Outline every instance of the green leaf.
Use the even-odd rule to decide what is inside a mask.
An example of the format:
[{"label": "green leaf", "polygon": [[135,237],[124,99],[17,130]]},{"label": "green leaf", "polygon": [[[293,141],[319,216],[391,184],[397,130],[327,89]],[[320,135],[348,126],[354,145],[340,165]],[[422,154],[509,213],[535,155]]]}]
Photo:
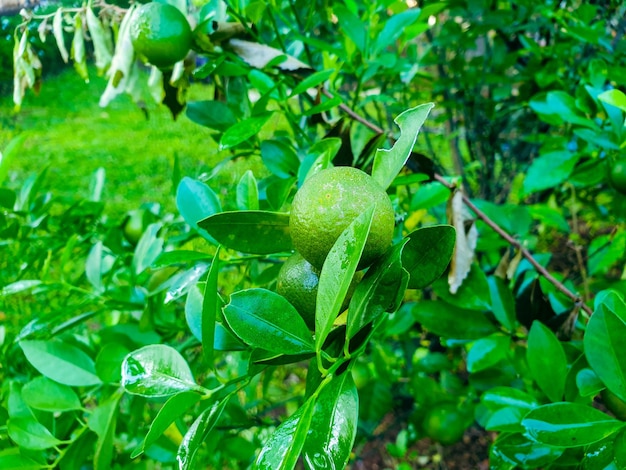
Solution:
[{"label": "green leaf", "polygon": [[32,450],[45,450],[59,445],[63,442],[53,436],[47,428],[41,424],[33,417],[16,417],[9,420],[7,426],[7,431],[10,438],[22,448]]},{"label": "green leaf", "polygon": [[576,105],[575,99],[567,93],[563,91],[558,90],[537,95],[529,102],[529,106],[545,121],[551,124],[559,125],[565,122],[580,125],[591,128],[598,128],[592,120],[584,117]]},{"label": "green leaf", "polygon": [[421,289],[426,287],[441,276],[449,264],[455,246],[456,234],[454,227],[447,225],[438,225],[415,230],[407,236],[408,240],[402,252],[402,265],[409,272],[410,276],[408,287],[412,289]]},{"label": "green leaf", "polygon": [[223,308],[224,316],[230,327],[243,341],[252,346],[274,352],[289,354],[300,354],[314,351],[314,345],[309,331],[304,321],[295,309],[285,298],[274,292],[258,288],[239,291],[231,295],[230,302]]},{"label": "green leaf", "polygon": [[21,280],[4,286],[0,292],[2,296],[6,296],[15,294],[32,288],[41,285],[43,282],[40,280]]},{"label": "green leaf", "polygon": [[199,222],[199,226],[206,230],[208,234],[225,247],[246,253],[268,254],[292,250],[292,244],[289,229],[289,215],[284,213],[261,211],[236,211],[234,212],[224,212],[207,217]]},{"label": "green leaf", "polygon": [[357,391],[351,374],[348,372],[334,378],[322,390],[316,402],[308,435],[302,449],[303,460],[306,467],[313,470],[320,469],[342,469],[346,467],[355,440],[358,422],[358,412],[359,404]]},{"label": "green leaf", "polygon": [[492,312],[497,320],[503,326],[509,331],[514,331],[517,326],[517,322],[515,308],[515,300],[512,292],[506,283],[505,280],[497,276],[490,276],[488,279],[489,288],[491,296]]},{"label": "green leaf", "polygon": [[196,384],[189,366],[183,357],[173,348],[167,345],[155,344],[143,347],[134,351],[127,355],[122,364],[122,385],[127,392],[136,395],[151,397],[163,397],[173,395],[180,392],[193,390],[203,393],[207,391]]},{"label": "green leaf", "polygon": [[484,272],[477,263],[472,263],[470,271],[465,279],[455,294],[451,293],[447,277],[440,277],[433,285],[433,289],[440,298],[451,304],[461,308],[483,311],[488,311],[492,310],[490,293],[487,278]]},{"label": "green leaf", "polygon": [[251,170],[247,170],[242,177],[237,185],[236,200],[237,198],[237,208],[242,211],[249,210],[259,210],[259,195],[257,182]]},{"label": "green leaf", "polygon": [[590,366],[610,391],[616,395],[622,400],[626,401],[626,344],[624,340],[626,336],[626,309],[622,300],[616,294],[605,297],[604,302],[598,305],[590,319],[583,339],[585,355]]},{"label": "green leaf", "polygon": [[88,280],[97,292],[102,292],[104,288],[102,280],[102,276],[108,272],[112,268],[115,258],[109,251],[104,248],[102,241],[98,240],[92,247],[87,258],[85,266],[85,274]]},{"label": "green leaf", "polygon": [[81,14],[77,13],[74,17],[74,34],[71,46],[71,56],[74,62],[74,67],[78,74],[87,82],[89,82],[88,70],[87,68],[86,61],[85,40],[83,30],[83,22]]},{"label": "green leaf", "polygon": [[33,460],[26,456],[19,455],[19,448],[9,448],[0,452],[0,467],[4,470],[39,470],[46,467],[39,464]]},{"label": "green leaf", "polygon": [[218,292],[218,278],[220,266],[219,257],[220,251],[220,247],[218,246],[212,261],[205,285],[204,296],[203,294],[201,329],[202,333],[203,357],[208,364],[211,364],[213,360],[217,312],[220,304],[220,300]]},{"label": "green leaf", "polygon": [[102,347],[96,358],[95,366],[98,376],[106,383],[119,383],[121,380],[121,366],[124,359],[130,351],[127,347],[120,343],[115,342],[111,342]]},{"label": "green leaf", "polygon": [[353,220],[337,239],[324,262],[320,275],[316,302],[315,325],[315,345],[316,351],[320,351],[342,306],[360,260],[372,223],[374,212],[373,205]]},{"label": "green leaf", "polygon": [[475,373],[484,370],[493,366],[508,356],[511,341],[509,336],[497,334],[479,339],[473,343],[467,355],[467,370],[471,373]]},{"label": "green leaf", "polygon": [[338,20],[338,23],[347,36],[356,46],[361,53],[365,53],[367,42],[367,31],[363,22],[351,11],[342,4],[335,4],[333,7],[333,12],[336,16]]},{"label": "green leaf", "polygon": [[405,30],[418,20],[422,12],[422,10],[418,8],[411,8],[400,13],[392,15],[385,23],[381,32],[377,35],[375,47],[375,51],[381,51],[396,41],[402,34]]},{"label": "green leaf", "polygon": [[283,422],[270,437],[260,452],[253,468],[260,470],[292,470],[295,466],[308,434],[315,409],[315,397],[311,397],[292,415]]},{"label": "green leaf", "polygon": [[622,430],[616,437],[614,443],[614,460],[618,468],[626,468],[626,430]]},{"label": "green leaf", "polygon": [[481,397],[481,403],[491,410],[496,410],[507,407],[513,407],[528,411],[537,407],[539,404],[535,398],[529,394],[521,390],[511,387],[497,386],[485,391]]},{"label": "green leaf", "polygon": [[545,405],[530,411],[523,420],[522,424],[531,438],[541,443],[557,447],[576,447],[588,445],[601,440],[615,433],[623,428],[626,424],[614,419],[602,412],[592,407],[579,404],[562,402]]},{"label": "green leaf", "polygon": [[408,274],[402,265],[401,256],[407,240],[403,240],[400,244],[394,246],[380,259],[375,262],[368,270],[365,276],[357,286],[350,302],[348,313],[346,336],[350,340],[366,325],[374,321],[385,312],[393,312],[398,309],[404,295],[408,280]]},{"label": "green leaf", "polygon": [[25,132],[11,139],[0,154],[0,186],[4,181],[8,174],[9,170],[12,166],[12,162],[17,158],[22,148],[22,147],[28,136]]},{"label": "green leaf", "polygon": [[602,92],[597,98],[601,101],[616,107],[622,111],[626,113],[626,96],[621,90],[617,89],[612,89]]},{"label": "green leaf", "polygon": [[152,264],[151,268],[161,268],[167,266],[195,261],[204,261],[212,258],[211,254],[203,252],[184,250],[174,250],[172,251],[162,252],[156,260]]},{"label": "green leaf", "polygon": [[192,468],[193,459],[197,451],[215,427],[222,414],[222,413],[228,402],[228,396],[226,399],[216,402],[209,408],[205,410],[198,416],[185,435],[178,449],[176,458],[178,462],[178,466],[179,470],[187,470]]},{"label": "green leaf", "polygon": [[495,461],[492,456],[496,456],[516,467],[527,468],[543,468],[560,457],[563,453],[563,449],[557,448],[530,440],[521,433],[502,434],[492,446],[491,451],[490,461]]},{"label": "green leaf", "polygon": [[29,407],[40,410],[55,412],[59,412],[73,410],[81,410],[82,406],[78,397],[74,390],[68,386],[57,383],[45,377],[37,377],[24,385],[22,389],[22,397],[24,401]]},{"label": "green leaf", "polygon": [[433,103],[427,103],[407,110],[400,114],[394,121],[399,127],[401,132],[400,136],[394,145],[391,149],[378,149],[375,154],[372,173],[372,177],[384,188],[387,189],[403,167],[411,154],[420,130],[434,105]]},{"label": "green leaf", "polygon": [[264,164],[273,174],[283,179],[290,178],[297,175],[300,164],[300,160],[292,147],[284,142],[279,140],[264,140],[261,144],[261,156]]},{"label": "green leaf", "polygon": [[272,115],[272,112],[264,115],[245,119],[235,124],[226,130],[222,136],[220,142],[220,150],[232,148],[249,139],[254,136],[258,135],[262,128],[267,122]]},{"label": "green leaf", "polygon": [[538,386],[546,395],[551,401],[556,402],[561,401],[564,393],[567,374],[567,360],[563,347],[557,337],[549,328],[539,321],[535,320],[531,327],[528,338],[527,360],[530,371]]},{"label": "green leaf", "polygon": [[309,89],[317,86],[332,76],[336,71],[335,69],[327,69],[312,74],[301,81],[297,85],[292,91],[289,97],[292,97],[301,94]]},{"label": "green leaf", "polygon": [[28,340],[19,343],[28,361],[43,375],[61,384],[72,386],[88,386],[102,384],[100,379],[96,374],[94,361],[78,347],[55,340],[48,341]]},{"label": "green leaf", "polygon": [[164,239],[157,236],[162,227],[162,223],[153,223],[148,226],[142,235],[135,249],[132,261],[132,267],[135,275],[139,275],[152,265],[152,264],[158,257],[163,252]]},{"label": "green leaf", "polygon": [[484,337],[496,332],[496,328],[482,312],[464,309],[439,301],[422,301],[415,304],[412,311],[417,321],[421,323],[424,328],[433,333],[451,339],[476,339]]},{"label": "green leaf", "polygon": [[189,102],[187,105],[186,114],[190,120],[202,126],[220,131],[225,131],[237,122],[236,117],[226,103],[219,101],[208,100],[204,101]]},{"label": "green leaf", "polygon": [[582,155],[566,151],[555,151],[543,154],[532,161],[524,180],[522,191],[523,196],[527,196],[535,192],[552,188],[561,184],[567,180]]},{"label": "green leaf", "polygon": [[193,406],[200,401],[201,397],[198,393],[192,392],[181,392],[170,397],[161,408],[151,424],[147,434],[141,444],[135,448],[130,457],[135,458],[140,455],[148,448],[158,440],[168,427],[189,410]]},{"label": "green leaf", "polygon": [[221,205],[217,196],[206,184],[188,177],[184,177],[177,188],[176,201],[177,208],[184,219],[190,226],[198,231],[202,236],[210,241],[213,241],[206,231],[198,227],[199,221],[215,213],[221,212]]},{"label": "green leaf", "polygon": [[94,470],[107,470],[111,468],[114,452],[114,442],[117,420],[117,414],[119,401],[122,395],[121,391],[118,391],[94,409],[88,422],[89,428],[97,434],[98,438],[95,448],[95,453],[93,458]]},{"label": "green leaf", "polygon": [[331,98],[322,98],[320,103],[306,110],[303,114],[306,116],[310,116],[324,112],[339,106],[343,101],[339,95],[335,95]]},{"label": "green leaf", "polygon": [[581,396],[586,397],[586,396],[593,397],[605,389],[605,386],[597,375],[592,369],[587,368],[583,368],[576,373],[576,385]]}]

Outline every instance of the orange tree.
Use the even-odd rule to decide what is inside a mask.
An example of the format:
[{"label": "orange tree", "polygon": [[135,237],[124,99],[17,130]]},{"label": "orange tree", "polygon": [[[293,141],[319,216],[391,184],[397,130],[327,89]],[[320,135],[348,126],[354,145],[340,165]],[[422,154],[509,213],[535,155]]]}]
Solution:
[{"label": "orange tree", "polygon": [[[129,238],[126,223],[108,223],[100,205],[85,201],[60,212],[40,190],[43,176],[30,178],[21,189],[1,188],[2,238],[21,265],[6,263],[3,298],[34,299],[47,306],[30,323],[9,328],[3,338],[2,468],[76,468],[90,460],[96,468],[131,467],[135,458],[165,466],[243,468],[344,468],[389,417],[399,431],[387,451],[398,465],[411,466],[417,456],[411,444],[425,436],[448,446],[470,425],[498,434],[488,453],[492,468],[625,468],[626,438],[621,407],[626,399],[624,280],[624,197],[617,182],[623,170],[625,96],[623,92],[623,5],[573,4],[563,8],[531,2],[428,2],[418,8],[403,2],[209,2],[193,12],[172,1],[193,26],[190,42],[184,25],[171,60],[154,59],[147,82],[153,95],[177,116],[183,111],[218,143],[224,161],[201,176],[178,178],[177,217],[142,208],[137,232]],[[141,101],[146,53],[136,54],[135,11],[103,3],[59,10],[49,15],[27,14],[15,32],[15,101],[18,107],[26,90],[40,86],[41,63],[29,39],[33,26],[54,37],[61,55],[86,77],[89,54],[109,80],[101,105],[126,92]],[[295,247],[315,266],[308,275],[316,281],[313,321],[276,290],[277,276]],[[308,193],[307,187],[332,167],[349,167],[369,183],[337,185]],[[215,99],[186,103],[189,81],[206,80]],[[0,182],[19,153],[20,137],[3,151]],[[293,208],[308,215],[305,229],[289,220]],[[362,261],[372,235],[380,249]],[[337,193],[350,209],[333,202]],[[591,405],[604,399],[606,412]],[[307,250],[325,244],[322,255]]]}]

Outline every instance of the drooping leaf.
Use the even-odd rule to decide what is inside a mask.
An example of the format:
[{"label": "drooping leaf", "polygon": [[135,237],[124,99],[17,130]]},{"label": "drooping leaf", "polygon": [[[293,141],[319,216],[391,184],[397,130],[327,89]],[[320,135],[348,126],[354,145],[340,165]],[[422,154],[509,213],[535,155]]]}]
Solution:
[{"label": "drooping leaf", "polygon": [[85,352],[75,346],[56,340],[47,341],[31,340],[26,340],[19,343],[28,361],[43,375],[61,384],[72,386],[88,386],[101,384],[101,380],[96,374],[94,362]]},{"label": "drooping leaf", "polygon": [[358,284],[351,300],[348,312],[346,335],[348,339],[352,338],[366,325],[374,321],[385,312],[394,312],[399,306],[404,295],[408,281],[408,274],[402,264],[401,257],[408,240],[404,240],[391,249],[371,266],[365,276]]},{"label": "drooping leaf", "polygon": [[86,60],[85,41],[83,29],[83,18],[81,13],[77,13],[74,18],[74,34],[71,47],[71,56],[74,62],[74,67],[77,72],[85,82],[89,82],[88,70],[87,69]]},{"label": "drooping leaf", "polygon": [[623,339],[626,334],[626,307],[621,299],[615,293],[610,293],[596,308],[588,323],[586,332],[583,340],[584,344],[585,355],[590,366],[610,391],[626,402],[626,400],[626,350],[626,345]]},{"label": "drooping leaf", "polygon": [[193,468],[192,465],[195,454],[210,433],[215,427],[222,413],[228,402],[228,398],[216,402],[210,407],[205,410],[198,416],[185,435],[176,455],[179,470],[187,470]]},{"label": "drooping leaf", "polygon": [[436,334],[447,338],[456,339],[476,339],[487,336],[496,332],[496,328],[482,312],[474,310],[469,310],[456,307],[441,301],[421,301],[414,305],[412,312],[418,322],[429,331]]},{"label": "drooping leaf", "polygon": [[456,243],[448,276],[448,280],[450,293],[454,294],[458,291],[471,269],[478,238],[478,232],[472,217],[463,201],[463,194],[461,189],[458,189],[452,193],[448,202],[448,216],[449,222],[456,230]]},{"label": "drooping leaf", "polygon": [[59,445],[63,442],[58,439],[44,426],[32,417],[17,417],[9,419],[7,426],[7,431],[10,438],[22,448],[32,450],[45,450]]},{"label": "drooping leaf", "polygon": [[289,214],[261,211],[236,211],[216,214],[199,221],[198,225],[205,230],[212,237],[225,247],[246,253],[268,254],[292,250],[292,244],[289,232]]},{"label": "drooping leaf", "polygon": [[245,342],[251,346],[275,352],[289,354],[300,354],[314,351],[314,344],[310,333],[304,321],[295,309],[285,298],[274,292],[265,289],[255,288],[239,291],[231,295],[230,301],[224,308],[224,317],[233,331]]},{"label": "drooping leaf", "polygon": [[217,196],[206,184],[188,177],[184,177],[177,188],[176,201],[177,208],[182,216],[189,225],[195,229],[205,238],[212,242],[212,239],[205,230],[199,227],[198,222],[203,219],[221,211],[221,205]]},{"label": "drooping leaf", "polygon": [[564,392],[567,373],[567,360],[563,347],[557,337],[549,328],[535,319],[529,333],[528,340],[527,359],[529,368],[533,377],[541,389],[548,397],[552,402],[557,402],[562,400]]},{"label": "drooping leaf", "polygon": [[156,344],[143,347],[128,354],[122,364],[122,385],[127,392],[136,395],[151,397],[161,397],[170,396],[183,391],[197,391],[204,394],[204,389],[196,384],[192,373],[186,360],[172,347],[160,344]]},{"label": "drooping leaf", "polygon": [[308,434],[315,409],[315,397],[311,397],[292,415],[281,424],[270,437],[262,449],[255,463],[254,468],[260,470],[292,470],[295,466]]},{"label": "drooping leaf", "polygon": [[338,238],[331,249],[324,262],[319,278],[318,290],[316,302],[315,325],[315,349],[320,351],[332,327],[334,321],[340,311],[355,273],[368,237],[374,214],[374,206],[371,206],[351,222]]},{"label": "drooping leaf", "polygon": [[596,409],[589,406],[573,403],[562,402],[544,405],[530,411],[523,420],[522,424],[530,437],[538,442],[552,446],[569,448],[584,446],[601,440],[623,429],[626,423],[621,422]]},{"label": "drooping leaf", "polygon": [[57,383],[45,377],[37,377],[24,385],[22,389],[22,397],[25,403],[31,408],[41,410],[53,412],[59,412],[73,410],[78,410],[82,408],[79,398],[74,390],[68,386]]},{"label": "drooping leaf", "polygon": [[108,45],[109,41],[107,37],[108,32],[104,27],[91,8],[87,6],[86,13],[87,26],[93,43],[96,66],[99,72],[101,73],[107,70],[112,60],[112,55]]},{"label": "drooping leaf", "polygon": [[161,408],[151,424],[147,434],[141,444],[135,448],[130,457],[134,458],[142,454],[146,448],[148,448],[158,440],[161,436],[173,423],[193,406],[200,401],[201,397],[198,393],[188,391],[178,393],[170,397]]},{"label": "drooping leaf", "polygon": [[252,137],[257,136],[264,125],[265,125],[272,115],[272,113],[268,113],[264,115],[247,118],[233,125],[226,130],[222,136],[220,142],[220,149],[228,149],[236,146],[246,141]]},{"label": "drooping leaf", "polygon": [[310,66],[293,57],[286,54],[282,51],[263,44],[256,43],[234,38],[228,41],[227,44],[235,53],[249,65],[258,69],[262,69],[270,65],[275,65],[281,70],[289,72],[300,71],[307,71],[312,70]]},{"label": "drooping leaf", "polygon": [[54,15],[53,20],[53,34],[55,38],[58,49],[64,62],[67,63],[69,59],[69,54],[66,47],[65,42],[63,30],[63,8],[58,8]]},{"label": "drooping leaf", "polygon": [[402,265],[410,275],[408,287],[414,289],[421,289],[429,285],[443,274],[450,261],[455,245],[455,228],[448,225],[440,225],[415,230],[407,236],[408,240],[402,251]]},{"label": "drooping leaf", "polygon": [[315,404],[309,431],[303,446],[302,453],[304,463],[306,467],[314,470],[322,468],[329,468],[341,469],[345,467],[350,456],[356,435],[358,420],[358,412],[359,406],[358,395],[351,373],[345,373],[333,379],[321,392]]},{"label": "drooping leaf", "polygon": [[375,154],[372,173],[372,177],[385,189],[389,187],[407,161],[414,147],[419,132],[430,112],[435,105],[431,103],[427,103],[407,110],[400,114],[394,121],[400,128],[401,134],[399,138],[391,149],[378,149]]}]

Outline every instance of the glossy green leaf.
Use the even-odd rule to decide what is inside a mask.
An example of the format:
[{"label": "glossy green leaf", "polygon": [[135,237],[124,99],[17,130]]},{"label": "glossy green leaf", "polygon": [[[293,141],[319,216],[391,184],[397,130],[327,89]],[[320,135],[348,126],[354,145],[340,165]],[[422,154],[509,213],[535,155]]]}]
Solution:
[{"label": "glossy green leaf", "polygon": [[253,137],[258,135],[262,128],[273,114],[269,113],[265,115],[245,119],[235,124],[226,130],[222,136],[220,142],[220,148],[221,150],[232,148]]},{"label": "glossy green leaf", "polygon": [[440,301],[422,301],[415,304],[412,310],[413,315],[416,319],[424,328],[433,333],[447,338],[456,339],[476,339],[487,336],[496,332],[496,328],[492,322],[481,312],[473,310],[462,309]]},{"label": "glossy green leaf", "polygon": [[523,432],[524,428],[521,426],[521,422],[527,411],[516,407],[503,407],[489,413],[488,417],[484,423],[484,428],[489,431],[504,432]]},{"label": "glossy green leaf", "polygon": [[610,391],[626,402],[626,341],[626,308],[617,295],[611,294],[596,308],[588,323],[584,339],[584,345],[585,355],[590,366]]},{"label": "glossy green leaf", "polygon": [[293,147],[280,140],[264,140],[261,144],[261,156],[264,164],[269,169],[271,173],[283,179],[292,177],[297,175],[300,164],[300,161]]},{"label": "glossy green leaf", "polygon": [[191,227],[195,229],[205,238],[212,241],[207,232],[198,226],[198,222],[203,219],[221,211],[221,205],[217,196],[206,184],[188,177],[184,177],[180,182],[177,189],[176,198],[176,203],[178,210],[184,219]]},{"label": "glossy green leaf", "polygon": [[372,177],[385,189],[389,187],[405,164],[412,152],[420,130],[434,105],[433,103],[427,103],[407,110],[400,114],[394,121],[399,127],[401,133],[399,138],[391,149],[378,149],[375,154],[372,173]]},{"label": "glossy green leaf", "polygon": [[4,470],[39,470],[44,467],[27,456],[20,455],[19,448],[9,448],[0,452],[0,468]]},{"label": "glossy green leaf", "polygon": [[121,366],[124,359],[130,351],[127,347],[120,343],[113,342],[105,345],[101,349],[96,358],[95,366],[98,376],[106,383],[119,383],[121,380]]},{"label": "glossy green leaf", "polygon": [[173,251],[162,252],[159,256],[153,263],[151,267],[156,269],[181,263],[184,263],[192,261],[204,261],[212,259],[212,254],[202,252],[186,250],[171,250]]},{"label": "glossy green leaf", "polygon": [[233,331],[245,342],[251,346],[275,352],[289,354],[300,354],[314,351],[314,344],[310,333],[304,321],[295,309],[285,298],[274,292],[265,289],[255,288],[236,292],[230,296],[230,301],[224,308],[224,317]]},{"label": "glossy green leaf", "polygon": [[601,101],[616,107],[622,111],[626,113],[626,96],[621,90],[617,89],[610,89],[612,90],[607,90],[600,94],[597,98]]},{"label": "glossy green leaf", "polygon": [[332,76],[337,71],[334,69],[327,69],[312,74],[301,81],[293,89],[290,95],[292,97],[301,94],[309,89],[317,86]]},{"label": "glossy green leaf", "polygon": [[111,468],[114,452],[114,441],[117,422],[118,406],[122,393],[118,391],[98,405],[98,407],[94,409],[88,422],[89,428],[98,435],[93,460],[94,470],[107,470]]},{"label": "glossy green leaf", "polygon": [[136,395],[151,397],[163,397],[173,395],[180,392],[194,390],[204,394],[204,389],[196,384],[192,373],[185,359],[172,347],[160,344],[156,344],[143,347],[128,354],[122,364],[122,385],[127,392]]},{"label": "glossy green leaf", "polygon": [[506,407],[513,407],[528,411],[537,407],[539,404],[535,398],[522,390],[510,387],[498,386],[484,392],[481,398],[481,403],[491,410],[495,410]]},{"label": "glossy green leaf", "polygon": [[495,334],[484,338],[479,339],[472,344],[467,355],[467,368],[470,373],[475,373],[493,366],[508,356],[511,342],[510,337],[499,334]]},{"label": "glossy green leaf", "polygon": [[406,244],[407,240],[403,240],[400,244],[394,246],[370,267],[364,277],[357,286],[351,299],[348,314],[346,336],[349,339],[353,338],[364,326],[373,321],[385,312],[393,312],[399,308],[408,282],[408,274],[404,268],[401,259],[401,255]]},{"label": "glossy green leaf", "polygon": [[316,404],[314,397],[307,400],[295,413],[288,418],[277,428],[264,445],[257,459],[253,468],[260,470],[292,470],[295,466],[302,449],[307,438]]},{"label": "glossy green leaf", "polygon": [[77,395],[71,387],[57,383],[45,377],[37,377],[24,385],[22,389],[22,397],[25,403],[31,408],[41,410],[53,412],[58,412],[81,409],[82,405]]},{"label": "glossy green leaf", "polygon": [[584,453],[581,468],[585,470],[618,470],[622,467],[616,467],[614,460],[615,451],[614,440],[614,436],[610,436],[607,438],[597,442],[586,447]]},{"label": "glossy green leaf", "polygon": [[209,100],[203,101],[188,102],[186,110],[186,116],[192,121],[202,126],[220,131],[225,131],[237,122],[236,117],[226,103],[220,101]]},{"label": "glossy green leaf", "polygon": [[20,342],[19,344],[30,363],[43,375],[61,384],[72,386],[88,386],[101,384],[101,380],[96,374],[94,362],[85,352],[75,346],[55,340],[48,341],[30,340]]},{"label": "glossy green leaf", "polygon": [[162,227],[162,223],[153,223],[148,226],[142,235],[135,249],[132,261],[132,267],[135,275],[139,275],[148,268],[149,268],[162,252],[164,244],[164,239],[157,236]]},{"label": "glossy green leaf", "polygon": [[331,166],[331,162],[338,153],[341,147],[342,143],[341,139],[336,137],[329,137],[316,142],[310,147],[306,157],[302,162],[298,172],[298,185],[301,186],[305,180],[318,172]]},{"label": "glossy green leaf", "polygon": [[220,305],[220,300],[218,292],[218,278],[220,267],[220,262],[219,257],[220,251],[220,247],[218,246],[212,261],[207,278],[203,298],[201,328],[202,334],[201,336],[203,348],[203,357],[208,364],[211,364],[213,360],[217,313]]},{"label": "glossy green leaf", "polygon": [[531,327],[528,338],[527,360],[530,371],[537,384],[550,400],[554,402],[561,401],[564,393],[567,371],[567,359],[561,343],[556,336],[549,328],[539,321],[534,321]]},{"label": "glossy green leaf", "polygon": [[238,183],[236,192],[238,209],[243,211],[248,210],[259,210],[259,195],[257,182],[251,170],[247,170]]},{"label": "glossy green leaf", "polygon": [[527,414],[522,423],[528,434],[532,439],[545,444],[558,447],[576,447],[591,444],[615,433],[623,428],[625,424],[594,408],[585,405],[563,402],[549,404],[533,409]]},{"label": "glossy green leaf", "polygon": [[490,276],[488,279],[489,288],[491,296],[492,313],[501,325],[509,331],[514,331],[517,325],[515,306],[515,300],[512,292],[506,283],[505,280],[497,276]]},{"label": "glossy green leaf", "polygon": [[616,465],[618,469],[626,468],[626,430],[622,430],[616,435],[614,443],[614,460]]},{"label": "glossy green leaf", "polygon": [[20,280],[5,286],[0,290],[0,294],[4,296],[12,295],[18,293],[22,292],[26,290],[31,289],[40,285],[43,283],[41,280]]},{"label": "glossy green leaf", "polygon": [[563,449],[557,448],[531,440],[520,433],[501,435],[492,446],[490,453],[517,467],[529,469],[543,468],[553,462],[563,454]]},{"label": "glossy green leaf", "polygon": [[523,185],[522,192],[525,197],[535,192],[555,187],[565,182],[582,156],[579,154],[567,151],[553,151],[555,152],[546,153],[533,160],[526,174]]},{"label": "glossy green leaf", "polygon": [[447,225],[438,225],[416,230],[407,236],[408,240],[402,252],[402,265],[409,272],[410,276],[408,287],[414,289],[421,289],[426,287],[441,276],[449,264],[455,246],[456,234],[454,227]]},{"label": "glossy green leaf", "polygon": [[365,211],[353,220],[337,239],[324,262],[319,278],[318,292],[316,302],[315,325],[315,348],[319,352],[332,328],[333,323],[337,316],[341,312],[341,308],[357,269],[370,229],[374,213],[374,205]]},{"label": "glossy green leaf", "polygon": [[41,424],[33,417],[16,417],[9,420],[7,426],[7,431],[9,436],[16,444],[25,449],[34,450],[45,450],[57,446],[63,442],[53,435],[46,427]]},{"label": "glossy green leaf", "polygon": [[150,294],[154,294],[158,292],[165,291],[165,296],[164,303],[168,304],[188,293],[191,288],[202,278],[209,268],[209,265],[205,263],[199,262],[189,269],[176,274],[170,278]]},{"label": "glossy green leaf", "polygon": [[588,368],[582,368],[576,375],[576,384],[578,389],[581,396],[587,396],[592,397],[596,395],[602,391],[606,387],[594,371]]},{"label": "glossy green leaf", "polygon": [[321,392],[316,402],[308,435],[302,449],[302,454],[305,467],[315,470],[320,469],[342,469],[346,467],[356,435],[358,420],[358,395],[351,373],[345,373],[333,379]]},{"label": "glossy green leaf", "polygon": [[292,250],[292,244],[289,229],[289,214],[261,211],[237,211],[235,212],[225,212],[213,215],[200,221],[199,225],[204,229],[221,244],[225,247],[246,253],[267,254]]},{"label": "glossy green leaf", "polygon": [[148,448],[157,441],[170,425],[183,415],[193,406],[200,401],[201,397],[198,393],[192,392],[181,392],[170,397],[161,408],[151,424],[147,434],[142,442],[131,454],[131,459],[140,455]]},{"label": "glossy green leaf", "polygon": [[197,451],[215,427],[222,414],[222,413],[228,402],[228,398],[217,402],[205,410],[198,416],[185,435],[178,449],[176,458],[178,462],[178,466],[179,470],[188,470],[194,468],[192,465],[194,457]]}]

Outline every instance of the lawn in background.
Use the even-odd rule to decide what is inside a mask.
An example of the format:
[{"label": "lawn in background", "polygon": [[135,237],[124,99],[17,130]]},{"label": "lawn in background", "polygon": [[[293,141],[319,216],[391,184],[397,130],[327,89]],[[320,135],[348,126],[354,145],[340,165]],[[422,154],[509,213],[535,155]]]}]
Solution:
[{"label": "lawn in background", "polygon": [[[175,157],[179,160],[182,175],[196,176],[216,164],[224,155],[218,153],[216,144],[211,138],[208,130],[193,123],[182,113],[175,122],[167,109],[147,100],[149,119],[127,95],[118,96],[107,108],[100,108],[98,102],[107,82],[91,70],[91,83],[84,83],[73,70],[69,69],[58,76],[45,79],[39,96],[34,96],[29,90],[20,112],[15,114],[10,96],[0,97],[0,150],[13,136],[25,131],[28,136],[19,158],[11,170],[8,185],[15,188],[20,186],[27,176],[48,167],[46,188],[52,191],[55,196],[71,201],[89,195],[91,175],[101,166],[106,172],[106,182],[103,197],[106,203],[105,213],[116,217],[147,202],[160,203],[166,211],[175,211],[172,177]],[[208,99],[209,86],[191,86],[190,99]]]}]

